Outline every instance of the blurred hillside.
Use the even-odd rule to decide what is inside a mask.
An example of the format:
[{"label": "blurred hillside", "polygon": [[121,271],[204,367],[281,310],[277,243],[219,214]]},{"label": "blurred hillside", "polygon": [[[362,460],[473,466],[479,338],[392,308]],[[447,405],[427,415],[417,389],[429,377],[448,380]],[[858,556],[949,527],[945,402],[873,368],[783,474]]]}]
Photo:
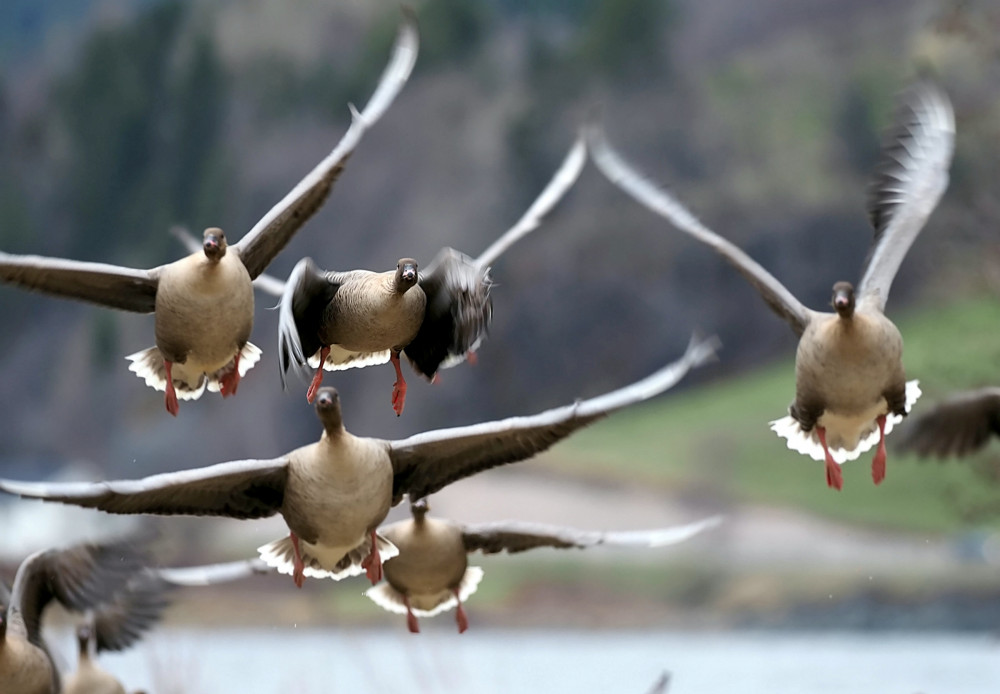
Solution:
[{"label": "blurred hillside", "polygon": [[[680,196],[710,225],[742,245],[812,307],[825,305],[833,281],[855,278],[871,235],[864,213],[865,185],[895,93],[921,72],[935,74],[955,102],[959,132],[951,187],[902,268],[889,309],[997,290],[1000,253],[992,238],[1000,215],[991,173],[1000,154],[1000,61],[994,41],[1000,16],[992,3],[787,0],[700,2],[692,0],[589,0],[571,2],[428,0],[417,3],[423,42],[416,72],[387,116],[368,134],[326,204],[269,269],[281,277],[305,254],[329,269],[386,269],[406,254],[426,264],[443,244],[476,254],[517,218],[552,173],[583,122],[596,116],[621,149]],[[385,62],[398,16],[393,8],[365,3],[95,1],[8,4],[0,14],[0,249],[153,267],[183,253],[167,233],[169,225],[220,226],[237,239],[334,145],[349,123],[348,102],[365,103]],[[725,345],[720,364],[686,381],[685,388],[791,355],[795,339],[730,268],[623,197],[590,168],[551,221],[496,263],[495,324],[478,364],[447,371],[433,388],[413,376],[406,414],[397,421],[388,404],[393,376],[388,365],[327,376],[342,391],[348,426],[356,432],[395,439],[428,428],[539,410],[628,383],[679,355],[693,329],[719,333]],[[87,459],[118,476],[276,454],[316,437],[319,428],[298,384],[280,394],[274,345],[277,319],[262,296],[253,338],[265,355],[231,402],[212,396],[182,406],[178,421],[165,415],[161,398],[128,372],[123,356],[152,344],[152,320],[1,288],[0,379],[8,396],[0,405],[0,471],[35,478],[44,465]],[[771,409],[782,410],[790,390]]]}]

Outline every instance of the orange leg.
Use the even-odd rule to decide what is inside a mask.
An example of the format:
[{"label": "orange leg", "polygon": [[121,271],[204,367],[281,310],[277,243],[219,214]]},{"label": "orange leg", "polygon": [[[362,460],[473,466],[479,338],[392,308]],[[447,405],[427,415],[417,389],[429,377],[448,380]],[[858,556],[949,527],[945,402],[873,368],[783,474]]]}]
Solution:
[{"label": "orange leg", "polygon": [[237,351],[234,360],[232,371],[224,375],[220,382],[220,392],[223,397],[235,395],[240,381],[239,364],[241,352]]},{"label": "orange leg", "polygon": [[172,415],[176,417],[179,410],[179,406],[174,386],[172,382],[171,369],[172,371],[172,362],[168,360],[164,360],[164,364],[166,373],[166,388],[165,403],[167,411]]},{"label": "orange leg", "polygon": [[295,533],[291,531],[290,538],[292,543],[294,554],[293,579],[295,584],[298,588],[302,587],[305,579],[304,574],[304,563],[301,557],[299,539]]},{"label": "orange leg", "polygon": [[325,362],[330,352],[330,346],[323,346],[320,351],[319,364],[316,372],[307,392],[307,400],[310,404],[314,401],[322,381]]},{"label": "orange leg", "polygon": [[461,602],[459,595],[459,591],[456,587],[453,592],[457,601],[457,605],[456,620],[458,628],[458,632],[461,634],[467,630],[469,625],[467,615]]},{"label": "orange leg", "polygon": [[402,414],[404,407],[407,386],[401,370],[399,357],[400,352],[392,349],[391,354],[391,360],[396,372],[396,382],[394,383],[392,397],[392,406],[398,417]]},{"label": "orange leg", "polygon": [[470,350],[466,354],[466,360],[470,365],[475,366],[478,361],[478,357],[475,351]]},{"label": "orange leg", "polygon": [[833,459],[829,451],[826,441],[825,428],[817,426],[816,431],[824,450],[825,455],[827,483],[829,487],[841,490],[843,485],[841,468]]},{"label": "orange leg", "polygon": [[378,550],[375,529],[370,532],[371,542],[370,551],[367,557],[362,561],[361,565],[366,571],[366,575],[374,586],[383,578],[382,564],[379,551]]},{"label": "orange leg", "polygon": [[410,633],[420,633],[419,625],[417,619],[413,613],[410,605],[408,596],[404,594],[403,597],[404,604],[407,612],[407,626]]},{"label": "orange leg", "polygon": [[872,476],[873,480],[876,485],[880,484],[884,479],[886,474],[886,458],[885,435],[884,431],[885,425],[885,414],[876,419],[879,428],[880,438],[877,450],[872,462]]}]

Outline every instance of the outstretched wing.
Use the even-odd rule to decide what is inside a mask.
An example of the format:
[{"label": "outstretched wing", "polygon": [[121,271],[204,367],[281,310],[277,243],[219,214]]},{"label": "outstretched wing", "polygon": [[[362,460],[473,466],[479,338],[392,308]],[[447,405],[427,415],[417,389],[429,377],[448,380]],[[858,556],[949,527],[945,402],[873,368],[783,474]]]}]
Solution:
[{"label": "outstretched wing", "polygon": [[340,283],[330,279],[338,274],[322,272],[318,269],[312,259],[307,257],[298,262],[285,283],[279,307],[278,351],[279,359],[279,372],[283,388],[285,387],[285,374],[291,366],[305,372],[308,359],[321,348],[319,332],[323,323],[326,308],[339,289]]},{"label": "outstretched wing", "polygon": [[990,387],[964,392],[953,396],[911,421],[907,426],[897,446],[900,450],[913,452],[920,456],[944,458],[950,456],[961,457],[976,452],[985,446],[993,436],[1000,436],[1000,387]]},{"label": "outstretched wing", "polygon": [[394,469],[393,503],[398,503],[404,493],[412,498],[424,498],[450,483],[490,468],[527,459],[591,423],[623,407],[646,400],[671,388],[691,369],[704,363],[714,356],[717,341],[713,338],[707,340],[693,339],[683,357],[642,380],[616,391],[530,416],[425,432],[400,441],[387,442]]},{"label": "outstretched wing", "polygon": [[492,265],[500,255],[516,242],[537,228],[576,182],[586,162],[586,146],[585,137],[581,134],[573,144],[556,173],[542,192],[520,219],[475,260],[478,267],[484,269]]},{"label": "outstretched wing", "polygon": [[217,516],[245,519],[268,517],[279,511],[282,503],[287,475],[287,457],[271,460],[245,460],[222,463],[207,467],[160,474],[141,479],[91,483],[85,482],[19,482],[0,479],[0,490],[27,498],[33,498],[98,509],[111,513],[130,514]]},{"label": "outstretched wing", "polygon": [[176,568],[160,568],[156,572],[159,577],[174,585],[183,586],[206,586],[238,580],[254,575],[259,575],[271,573],[271,569],[259,558],[190,567]]},{"label": "outstretched wing", "polygon": [[858,289],[858,301],[874,302],[880,310],[884,309],[893,279],[904,257],[947,187],[949,168],[953,152],[955,132],[954,114],[948,97],[941,89],[928,82],[920,82],[902,94],[892,126],[882,147],[881,155],[870,185],[868,210],[875,234]]},{"label": "outstretched wing", "polygon": [[129,647],[141,639],[143,634],[160,621],[164,612],[171,602],[170,593],[172,586],[152,570],[147,570],[136,575],[109,601],[102,604],[92,612],[93,633],[98,651],[120,651]]},{"label": "outstretched wing", "polygon": [[652,182],[627,162],[613,149],[600,129],[595,127],[589,129],[588,139],[591,155],[598,169],[613,183],[640,203],[667,220],[677,228],[712,248],[738,270],[760,294],[773,311],[787,321],[797,336],[801,336],[812,314],[788,289],[742,250],[704,225],[667,191]]},{"label": "outstretched wing", "polygon": [[41,551],[32,555],[21,564],[15,577],[10,599],[11,615],[22,619],[26,637],[35,645],[42,645],[40,629],[42,611],[54,599],[70,610],[83,611],[110,601],[148,562],[147,554],[132,540],[127,539],[103,544],[82,544],[66,549]]},{"label": "outstretched wing", "polygon": [[417,58],[419,40],[416,19],[412,11],[404,8],[402,24],[398,32],[392,55],[375,91],[361,114],[352,108],[352,124],[332,152],[304,178],[247,233],[235,246],[251,277],[256,279],[295,233],[324,203],[337,179],[365,133],[386,111],[407,81]]},{"label": "outstretched wing", "polygon": [[532,523],[507,522],[467,525],[463,526],[463,539],[466,550],[470,552],[480,550],[484,553],[491,554],[503,552],[516,553],[540,547],[563,548],[586,548],[602,545],[651,548],[677,544],[721,523],[722,516],[715,516],[697,522],[680,526],[648,530],[617,532],[587,531],[573,528]]},{"label": "outstretched wing", "polygon": [[154,312],[159,271],[128,268],[105,264],[29,255],[15,255],[0,253],[0,281],[52,295],[95,303],[103,306],[142,313]]},{"label": "outstretched wing", "polygon": [[421,273],[419,283],[426,297],[425,315],[417,335],[403,350],[414,370],[431,380],[439,368],[452,366],[463,361],[469,352],[474,352],[487,334],[492,315],[492,303],[490,297],[492,282],[488,267],[483,267],[465,255],[450,248],[444,248],[434,260],[426,273]]}]

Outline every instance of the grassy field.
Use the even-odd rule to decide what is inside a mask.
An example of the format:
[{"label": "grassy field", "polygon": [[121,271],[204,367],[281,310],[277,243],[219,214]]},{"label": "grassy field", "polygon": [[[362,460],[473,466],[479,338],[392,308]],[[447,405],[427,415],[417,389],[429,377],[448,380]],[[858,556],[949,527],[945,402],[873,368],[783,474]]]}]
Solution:
[{"label": "grassy field", "polygon": [[[792,357],[743,376],[632,409],[585,431],[558,447],[545,463],[564,473],[633,481],[686,493],[799,507],[834,518],[866,525],[922,531],[945,531],[982,525],[1000,526],[1000,482],[988,472],[998,457],[996,444],[972,460],[939,464],[892,453],[891,442],[886,482],[875,488],[870,477],[870,454],[844,466],[844,490],[838,493],[826,487],[822,464],[789,451],[767,427],[767,422],[783,415],[794,394],[794,370]],[[904,359],[909,378],[918,378],[925,393],[914,409],[919,412],[952,390],[1000,382],[1000,304],[995,297],[976,297],[945,306],[926,308],[894,316],[905,339]]]}]

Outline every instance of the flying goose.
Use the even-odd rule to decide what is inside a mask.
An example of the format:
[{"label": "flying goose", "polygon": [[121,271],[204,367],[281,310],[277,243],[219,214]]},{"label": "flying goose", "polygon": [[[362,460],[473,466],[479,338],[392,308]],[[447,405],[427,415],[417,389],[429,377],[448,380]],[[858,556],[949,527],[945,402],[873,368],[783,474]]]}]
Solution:
[{"label": "flying goose", "polygon": [[915,452],[918,456],[945,458],[950,456],[964,457],[984,448],[992,437],[1000,435],[1000,387],[984,387],[984,388],[956,393],[910,422],[904,431],[898,450]]},{"label": "flying goose", "polygon": [[145,565],[146,557],[130,540],[103,544],[82,544],[67,549],[39,551],[24,560],[17,571],[10,591],[0,582],[0,691],[22,694],[56,694],[61,691],[60,677],[41,632],[41,621],[44,610],[54,600],[70,610],[83,611],[108,601]]},{"label": "flying goose", "polygon": [[597,130],[592,132],[589,144],[595,164],[615,185],[686,233],[716,250],[754,286],[773,310],[786,320],[800,339],[796,356],[796,396],[787,417],[771,422],[771,429],[786,440],[789,448],[826,463],[827,484],[839,490],[843,485],[839,465],[878,445],[871,468],[876,485],[885,478],[885,435],[907,414],[920,393],[916,380],[906,383],[902,361],[902,339],[897,328],[883,313],[892,281],[903,258],[947,186],[955,132],[953,111],[946,93],[927,82],[917,84],[903,94],[897,110],[894,128],[888,133],[870,189],[868,212],[876,233],[857,291],[846,281],[833,286],[833,313],[814,311],[803,305],[787,288],[741,250],[706,227],[666,191],[654,185],[624,160]]},{"label": "flying goose", "polygon": [[0,490],[26,497],[96,508],[111,513],[130,513],[204,515],[249,519],[282,514],[290,535],[257,549],[265,564],[291,576],[299,588],[307,577],[329,577],[337,580],[364,572],[374,585],[382,578],[382,561],[398,554],[396,547],[375,530],[405,493],[421,499],[455,481],[496,466],[528,459],[579,429],[623,407],[646,400],[672,387],[691,369],[712,358],[718,342],[694,338],[682,358],[634,384],[612,392],[534,415],[426,432],[396,441],[354,436],[345,430],[337,390],[328,387],[319,390],[314,406],[324,429],[319,440],[271,460],[244,460],[156,475],[139,480],[89,483],[37,483],[0,480]]},{"label": "flying goose", "polygon": [[53,258],[0,253],[0,281],[59,296],[91,302],[128,311],[155,314],[156,346],[128,356],[130,368],[153,389],[165,391],[166,410],[176,417],[179,400],[197,399],[206,389],[220,392],[224,397],[235,394],[241,377],[260,359],[260,350],[248,341],[253,323],[254,302],[251,281],[260,274],[302,225],[320,208],[366,130],[382,116],[407,80],[417,56],[418,36],[413,13],[405,12],[389,64],[363,113],[352,110],[352,124],[336,147],[238,242],[230,247],[221,228],[205,229],[201,248],[180,260],[147,270]]},{"label": "flying goose", "polygon": [[392,407],[398,417],[403,411],[407,386],[400,367],[400,354],[404,354],[416,372],[432,381],[440,368],[451,366],[473,356],[488,329],[492,313],[490,265],[513,243],[537,228],[575,182],[586,160],[586,148],[582,136],[577,139],[553,178],[519,221],[476,259],[448,247],[442,249],[424,273],[418,273],[418,263],[411,258],[401,258],[393,271],[379,273],[366,270],[320,271],[309,257],[298,262],[285,284],[280,302],[278,347],[282,381],[291,365],[304,374],[316,369],[306,395],[311,403],[322,381],[323,370],[337,370],[391,362],[397,375],[392,394]]},{"label": "flying goose", "polygon": [[468,566],[467,554],[479,550],[488,555],[506,551],[512,554],[540,547],[585,549],[603,544],[636,547],[659,547],[680,543],[721,522],[721,517],[714,517],[686,525],[655,530],[616,532],[586,531],[556,526],[511,521],[483,524],[461,524],[427,517],[428,507],[426,500],[422,499],[411,504],[412,519],[403,520],[381,528],[380,533],[397,547],[399,554],[384,566],[385,582],[368,589],[366,596],[388,611],[405,615],[410,633],[419,633],[418,616],[430,617],[453,608],[457,608],[456,617],[459,634],[468,629],[468,619],[462,604],[476,591],[483,574],[482,568]]}]

